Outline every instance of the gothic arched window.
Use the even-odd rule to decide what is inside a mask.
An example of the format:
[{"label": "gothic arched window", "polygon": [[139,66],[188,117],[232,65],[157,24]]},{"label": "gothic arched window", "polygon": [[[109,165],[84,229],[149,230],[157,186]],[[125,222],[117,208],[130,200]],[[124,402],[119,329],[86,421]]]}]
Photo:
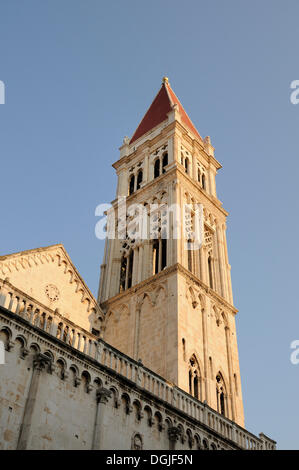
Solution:
[{"label": "gothic arched window", "polygon": [[135,176],[133,175],[130,176],[129,185],[129,195],[133,194],[134,190],[135,182]]},{"label": "gothic arched window", "polygon": [[165,173],[166,169],[165,171],[165,168],[168,164],[168,153],[166,153],[163,155],[162,162],[162,173]]},{"label": "gothic arched window", "polygon": [[194,355],[190,358],[189,363],[189,393],[195,397],[197,399],[201,400],[202,398],[201,381],[201,377],[199,365],[195,355]]},{"label": "gothic arched window", "polygon": [[202,188],[205,190],[206,189],[205,176],[203,173],[202,178]]},{"label": "gothic arched window", "polygon": [[226,408],[226,389],[224,381],[221,373],[219,372],[216,377],[216,385],[217,405],[217,411],[223,415],[225,416],[227,415]]},{"label": "gothic arched window", "polygon": [[197,173],[198,182],[201,183],[201,173],[199,168],[198,171],[198,175]]},{"label": "gothic arched window", "polygon": [[140,189],[143,178],[143,171],[141,170],[139,170],[137,176],[137,186],[136,188],[137,190]]},{"label": "gothic arched window", "polygon": [[143,448],[143,443],[142,438],[140,434],[137,433],[132,436],[132,441],[131,450],[142,450]]},{"label": "gothic arched window", "polygon": [[154,178],[156,178],[160,176],[160,159],[158,159],[155,161],[154,168]]}]

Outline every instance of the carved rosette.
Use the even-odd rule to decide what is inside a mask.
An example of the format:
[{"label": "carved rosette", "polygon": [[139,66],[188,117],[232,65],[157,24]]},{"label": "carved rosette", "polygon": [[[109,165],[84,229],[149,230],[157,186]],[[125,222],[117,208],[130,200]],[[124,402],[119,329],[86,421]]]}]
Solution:
[{"label": "carved rosette", "polygon": [[60,293],[58,287],[53,284],[47,284],[45,288],[45,293],[48,298],[51,302],[54,302],[60,299]]}]

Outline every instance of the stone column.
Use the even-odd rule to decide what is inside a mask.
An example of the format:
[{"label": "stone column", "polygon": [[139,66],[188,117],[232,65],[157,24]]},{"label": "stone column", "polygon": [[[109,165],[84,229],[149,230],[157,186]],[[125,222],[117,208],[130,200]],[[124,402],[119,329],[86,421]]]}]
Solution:
[{"label": "stone column", "polygon": [[143,244],[143,253],[142,274],[142,280],[146,279],[152,275],[152,246],[150,240],[145,240]]},{"label": "stone column", "polygon": [[196,164],[197,160],[194,153],[194,151],[193,149],[192,156],[192,178],[196,181],[197,181],[196,172],[196,166],[197,166]]},{"label": "stone column", "polygon": [[174,426],[170,426],[168,430],[169,444],[169,450],[175,450],[175,446],[180,436],[181,432],[181,431],[178,427]]},{"label": "stone column", "polygon": [[224,250],[226,269],[227,283],[228,295],[230,303],[233,305],[233,295],[232,291],[231,274],[230,269],[231,271],[231,267],[228,260],[227,244],[226,235],[226,228],[224,224],[222,227],[223,240],[224,246]]},{"label": "stone column", "polygon": [[143,253],[144,253],[143,245],[141,243],[139,246],[138,267],[137,280],[137,283],[140,283],[143,279],[143,263],[144,257]]},{"label": "stone column", "polygon": [[134,341],[133,358],[136,360],[138,360],[139,350],[139,340],[140,320],[140,316],[142,304],[142,302],[137,302],[135,308],[135,316],[134,335]]},{"label": "stone column", "polygon": [[101,431],[102,429],[105,410],[105,406],[109,399],[111,395],[111,391],[106,388],[102,387],[96,391],[96,403],[97,401],[94,429],[92,446],[92,450],[101,450]]},{"label": "stone column", "polygon": [[143,180],[146,184],[148,182],[149,178],[149,159],[150,151],[148,147],[145,151],[144,163]]},{"label": "stone column", "polygon": [[33,361],[33,371],[31,381],[27,398],[25,406],[24,413],[19,435],[17,446],[17,450],[26,450],[28,445],[33,415],[36,403],[39,381],[42,372],[46,367],[51,365],[51,358],[43,354],[39,353],[36,356]]},{"label": "stone column", "polygon": [[[205,398],[206,402],[210,405],[210,395],[209,378],[210,380],[209,374],[209,370],[208,349],[208,342],[207,321],[207,309],[211,307],[209,303],[205,306],[206,307],[201,309],[202,323],[203,344],[204,360],[204,369],[203,373],[204,377]],[[206,299],[206,304],[207,302],[207,297]]]}]

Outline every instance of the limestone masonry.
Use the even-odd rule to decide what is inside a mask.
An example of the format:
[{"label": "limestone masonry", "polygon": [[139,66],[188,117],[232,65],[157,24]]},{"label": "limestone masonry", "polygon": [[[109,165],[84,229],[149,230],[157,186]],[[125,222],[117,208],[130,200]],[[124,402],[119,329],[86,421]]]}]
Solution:
[{"label": "limestone masonry", "polygon": [[[120,151],[120,158],[114,165],[118,178],[116,197],[107,216],[116,215],[116,231],[120,229],[119,199],[125,197],[127,208],[124,221],[134,229],[134,207],[143,207],[147,224],[142,237],[130,237],[125,226],[123,237],[106,238],[104,258],[102,263],[98,300],[93,297],[61,244],[0,257],[0,339],[5,345],[5,364],[0,366],[0,449],[275,449],[276,442],[261,433],[258,437],[245,430],[235,317],[226,236],[226,219],[228,214],[217,197],[215,176],[221,165],[215,158],[210,138],[200,136],[165,77],[162,86],[131,139],[125,138]],[[197,206],[202,206],[203,242],[198,249],[187,249],[194,240],[195,226],[199,224]],[[174,212],[166,212],[172,205],[183,209],[180,224]]]}]

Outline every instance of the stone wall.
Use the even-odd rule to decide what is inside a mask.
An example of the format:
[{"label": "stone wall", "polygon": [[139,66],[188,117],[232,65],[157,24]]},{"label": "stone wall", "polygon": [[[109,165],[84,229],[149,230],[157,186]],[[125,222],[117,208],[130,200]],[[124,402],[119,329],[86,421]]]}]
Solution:
[{"label": "stone wall", "polygon": [[129,449],[134,448],[153,449],[196,449],[200,448],[215,449],[230,449],[275,447],[275,443],[263,435],[259,438],[246,431],[144,367],[100,340],[93,356],[85,354],[14,313],[0,306],[0,338],[5,344],[5,365],[0,365],[0,449]]}]

